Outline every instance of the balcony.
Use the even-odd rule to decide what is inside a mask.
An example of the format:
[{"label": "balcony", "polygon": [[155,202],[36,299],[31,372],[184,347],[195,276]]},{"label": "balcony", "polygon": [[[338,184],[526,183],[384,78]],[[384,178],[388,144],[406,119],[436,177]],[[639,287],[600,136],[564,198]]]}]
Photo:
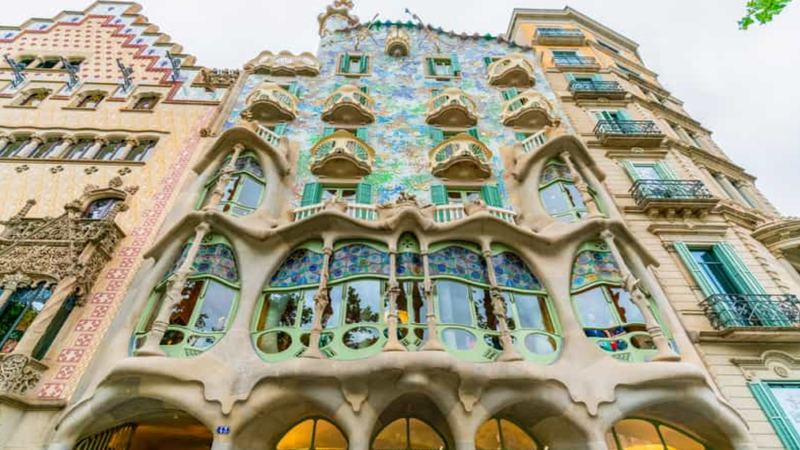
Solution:
[{"label": "balcony", "polygon": [[568,57],[553,57],[553,63],[559,68],[565,70],[574,70],[576,71],[587,70],[591,71],[600,69],[600,65],[596,59],[592,57],[570,56]]},{"label": "balcony", "polygon": [[523,153],[530,153],[535,151],[542,147],[547,141],[548,137],[546,131],[542,130],[530,136],[521,142]]},{"label": "balcony", "polygon": [[716,336],[743,341],[797,342],[800,337],[800,300],[793,295],[769,295],[719,294],[710,296],[700,304],[714,329],[718,331]]},{"label": "balcony", "polygon": [[406,30],[393,26],[389,31],[386,39],[385,52],[392,57],[406,57],[410,52],[410,39]]},{"label": "balcony", "polygon": [[434,220],[438,223],[449,223],[464,219],[470,215],[480,211],[487,211],[490,215],[507,222],[514,224],[516,223],[516,213],[512,211],[494,207],[486,206],[479,206],[475,204],[468,205],[460,204],[450,204],[446,205],[436,205],[434,213]]},{"label": "balcony", "polygon": [[529,88],[535,85],[535,78],[533,66],[526,58],[520,55],[513,54],[501,58],[493,62],[488,68],[488,79],[490,84],[494,86],[505,87],[512,87]]},{"label": "balcony", "polygon": [[429,152],[429,157],[432,174],[437,177],[453,180],[471,180],[486,179],[491,176],[491,164],[492,152],[480,141],[465,133],[463,133],[443,142]]},{"label": "balcony", "polygon": [[643,179],[635,182],[630,191],[637,205],[649,216],[655,217],[663,213],[669,217],[677,215],[683,217],[694,215],[705,217],[712,208],[718,203],[719,199],[714,197],[701,181],[693,180],[649,180]]},{"label": "balcony", "polygon": [[276,76],[315,76],[319,75],[321,68],[321,64],[317,58],[311,53],[305,52],[299,55],[295,55],[287,51],[283,51],[276,55],[266,50],[256,58],[246,64],[245,69],[251,70],[256,74],[264,74]]},{"label": "balcony", "polygon": [[447,127],[453,127],[466,128],[475,126],[478,122],[477,105],[473,99],[462,90],[455,88],[445,89],[428,101],[426,122],[431,125]]},{"label": "balcony", "polygon": [[326,210],[336,210],[356,219],[368,221],[374,221],[378,220],[378,211],[376,205],[340,202],[333,202],[323,203],[297,208],[294,211],[294,221],[299,221],[315,215]]},{"label": "balcony", "polygon": [[533,90],[528,90],[505,102],[502,107],[501,118],[502,123],[507,126],[522,128],[532,128],[536,129],[554,125],[559,122],[554,115],[554,108],[544,96],[538,92]]},{"label": "balcony", "polygon": [[362,91],[356,86],[350,85],[346,85],[339,88],[325,100],[324,107],[322,113],[322,120],[326,122],[332,123],[352,125],[363,125],[372,123],[375,119],[373,112],[375,103],[372,97]]},{"label": "balcony", "polygon": [[295,119],[297,115],[298,98],[274,83],[266,82],[257,87],[246,100],[246,109],[240,114],[244,119],[257,121],[274,122],[290,121]]},{"label": "balcony", "polygon": [[371,173],[374,155],[374,150],[365,142],[347,131],[341,130],[322,138],[311,150],[311,172],[316,175],[320,175],[338,178],[347,178],[365,176]]},{"label": "balcony", "polygon": [[660,146],[665,136],[653,121],[646,120],[642,121],[620,120],[600,120],[594,129],[594,133],[603,146],[636,147],[656,147]]},{"label": "balcony", "polygon": [[581,46],[585,44],[585,35],[581,30],[577,29],[555,28],[538,28],[534,36],[534,44],[539,45],[568,45]]},{"label": "balcony", "polygon": [[611,100],[621,100],[626,97],[627,92],[617,81],[571,81],[569,85],[569,89],[575,99],[596,99],[603,98]]}]

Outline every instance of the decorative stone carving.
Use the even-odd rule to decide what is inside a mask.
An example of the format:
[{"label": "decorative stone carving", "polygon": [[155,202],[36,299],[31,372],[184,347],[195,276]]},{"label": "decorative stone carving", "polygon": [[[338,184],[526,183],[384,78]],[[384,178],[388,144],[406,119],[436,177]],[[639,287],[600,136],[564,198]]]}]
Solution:
[{"label": "decorative stone carving", "polygon": [[41,378],[42,373],[30,364],[30,358],[21,354],[12,354],[4,358],[0,363],[0,393],[9,393],[23,395],[28,391],[34,388]]},{"label": "decorative stone carving", "polygon": [[95,166],[91,166],[84,169],[84,173],[87,175],[90,175],[95,173],[99,171],[99,169]]},{"label": "decorative stone carving", "polygon": [[50,167],[50,171],[52,174],[56,174],[63,171],[64,169],[64,167],[60,165],[58,165],[51,168]]},{"label": "decorative stone carving", "polygon": [[214,92],[216,88],[229,88],[235,84],[241,74],[239,70],[216,69],[202,68],[198,76],[201,80],[197,84],[203,87],[207,92]]},{"label": "decorative stone carving", "polygon": [[22,164],[24,165],[17,166],[15,169],[17,173],[21,173],[30,169],[30,167],[26,164]]}]

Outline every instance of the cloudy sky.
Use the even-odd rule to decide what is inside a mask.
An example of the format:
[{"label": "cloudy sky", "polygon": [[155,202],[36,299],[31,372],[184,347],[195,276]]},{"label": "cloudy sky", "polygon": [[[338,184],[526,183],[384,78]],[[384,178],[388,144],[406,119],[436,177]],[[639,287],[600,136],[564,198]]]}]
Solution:
[{"label": "cloudy sky", "polygon": [[[800,215],[800,80],[800,1],[792,5],[771,25],[741,32],[735,23],[743,15],[745,0],[426,0],[356,0],[356,13],[364,21],[379,13],[383,19],[407,19],[402,10],[409,8],[429,23],[455,31],[505,33],[512,8],[562,8],[567,4],[640,43],[640,52],[649,68],[657,72],[666,88],[683,101],[688,111],[714,133],[714,138],[734,161],[759,178],[758,185],[785,215]],[[331,0],[139,0],[145,15],[184,47],[185,52],[197,55],[199,64],[221,68],[237,68],[263,50],[315,51],[317,43],[317,16]],[[0,25],[18,25],[29,17],[52,17],[63,9],[81,10],[91,4],[91,0],[4,0]]]}]

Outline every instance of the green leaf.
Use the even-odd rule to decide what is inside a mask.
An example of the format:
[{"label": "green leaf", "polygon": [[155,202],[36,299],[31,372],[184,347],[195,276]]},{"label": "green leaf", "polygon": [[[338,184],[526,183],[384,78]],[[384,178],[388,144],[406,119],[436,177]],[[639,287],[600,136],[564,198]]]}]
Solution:
[{"label": "green leaf", "polygon": [[739,22],[740,29],[747,30],[749,26],[757,22],[763,25],[773,21],[775,17],[780,14],[783,10],[792,0],[749,0],[746,6],[747,8],[746,14]]}]

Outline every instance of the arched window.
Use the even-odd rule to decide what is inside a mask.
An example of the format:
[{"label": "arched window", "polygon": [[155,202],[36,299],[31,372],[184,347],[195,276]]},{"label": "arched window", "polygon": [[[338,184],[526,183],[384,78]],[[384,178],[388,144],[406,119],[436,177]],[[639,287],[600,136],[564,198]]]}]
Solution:
[{"label": "arched window", "polygon": [[634,418],[629,418],[617,422],[606,435],[606,442],[609,450],[636,450],[640,449],[653,450],[712,450],[700,440],[692,436],[688,433],[654,420]]},{"label": "arched window", "polygon": [[[397,269],[396,277],[398,281],[400,292],[396,300],[398,320],[398,339],[410,350],[420,349],[427,339],[427,319],[428,301],[424,292],[424,269],[419,242],[412,234],[404,234],[399,240],[396,265]],[[388,295],[385,310],[388,314]]]},{"label": "arched window", "polygon": [[[181,293],[181,301],[173,308],[169,321],[169,326],[160,344],[162,349],[168,356],[175,357],[194,356],[208,349],[223,337],[233,317],[239,294],[239,275],[235,255],[231,246],[223,236],[211,234],[205,237],[192,264],[191,271]],[[191,244],[187,243],[181,255],[170,270],[156,287],[137,327],[134,338],[136,349],[143,345],[163,302],[170,276],[182,265]]]},{"label": "arched window", "polygon": [[272,278],[257,315],[253,336],[257,349],[263,359],[270,361],[278,361],[294,357],[303,352],[308,344],[309,334],[314,318],[314,298],[319,286],[324,258],[321,241],[310,241],[294,249],[284,261]]},{"label": "arched window", "polygon": [[[266,183],[265,176],[257,157],[253,152],[245,152],[236,159],[234,171],[224,189],[223,195],[219,205],[219,210],[238,216],[252,214],[262,201]],[[220,178],[222,169],[229,164],[234,155],[228,155],[213,177],[205,184],[205,191],[200,206],[205,206],[211,198],[211,194],[215,188]]]},{"label": "arched window", "polygon": [[425,422],[415,418],[402,418],[394,421],[384,427],[372,442],[371,450],[446,450],[447,446],[441,435],[432,427]]},{"label": "arched window", "polygon": [[20,288],[13,292],[5,302],[0,309],[0,354],[12,352],[34,320],[42,310],[52,294],[51,290],[47,283],[41,282],[35,286]]},{"label": "arched window", "polygon": [[35,158],[40,159],[49,158],[55,156],[55,152],[59,150],[64,143],[64,139],[61,137],[52,137],[47,139],[30,154],[30,158]]},{"label": "arched window", "polygon": [[50,91],[46,90],[39,90],[32,92],[28,93],[20,103],[20,106],[37,107],[50,95]]},{"label": "arched window", "polygon": [[475,450],[537,450],[539,447],[534,439],[517,425],[505,419],[491,418],[482,424],[478,430],[475,437]]},{"label": "arched window", "polygon": [[144,95],[136,100],[132,107],[133,110],[146,111],[153,110],[157,103],[158,103],[159,97],[158,95]]},{"label": "arched window", "polygon": [[113,139],[115,140],[110,140],[104,145],[100,149],[94,158],[94,159],[107,161],[110,160],[116,160],[121,159],[123,151],[125,150],[126,146],[124,139]]},{"label": "arched window", "polygon": [[17,136],[15,140],[7,144],[0,152],[0,158],[11,158],[21,156],[20,154],[25,147],[32,143],[32,136]]},{"label": "arched window", "polygon": [[341,430],[332,423],[323,419],[308,419],[296,425],[281,438],[276,447],[277,450],[345,450],[349,447],[347,441]]},{"label": "arched window", "polygon": [[[601,349],[622,360],[635,361],[646,361],[655,354],[655,344],[646,329],[644,317],[641,310],[633,303],[630,293],[624,288],[624,282],[619,266],[604,242],[591,242],[583,245],[578,252],[573,266],[571,288],[573,307],[584,329],[586,336],[594,340]],[[657,308],[652,308],[653,312],[657,315]]]},{"label": "arched window", "polygon": [[[560,345],[559,331],[557,325],[556,316],[543,285],[519,256],[505,246],[494,244],[492,248],[492,261],[498,286],[504,298],[507,309],[507,322],[517,349],[530,360],[545,363],[552,362]],[[499,336],[492,336],[494,348],[500,348]]]},{"label": "arched window", "polygon": [[97,108],[104,99],[107,96],[103,93],[96,92],[98,93],[89,93],[84,95],[76,105],[76,108],[83,108],[92,109]]},{"label": "arched window", "polygon": [[80,138],[74,142],[66,153],[65,159],[69,159],[73,160],[82,159],[94,145],[94,139],[90,138]]},{"label": "arched window", "polygon": [[554,158],[547,163],[541,177],[539,187],[540,197],[546,211],[553,217],[562,222],[576,222],[589,213],[567,165],[559,158]]},{"label": "arched window", "polygon": [[125,156],[125,160],[130,161],[138,161],[136,162],[144,161],[149,157],[155,148],[158,141],[153,139],[149,140],[141,140],[138,145],[134,146],[129,153]]},{"label": "arched window", "polygon": [[122,201],[118,198],[102,198],[91,202],[84,212],[83,218],[92,219],[98,220],[107,217],[117,203]]}]

